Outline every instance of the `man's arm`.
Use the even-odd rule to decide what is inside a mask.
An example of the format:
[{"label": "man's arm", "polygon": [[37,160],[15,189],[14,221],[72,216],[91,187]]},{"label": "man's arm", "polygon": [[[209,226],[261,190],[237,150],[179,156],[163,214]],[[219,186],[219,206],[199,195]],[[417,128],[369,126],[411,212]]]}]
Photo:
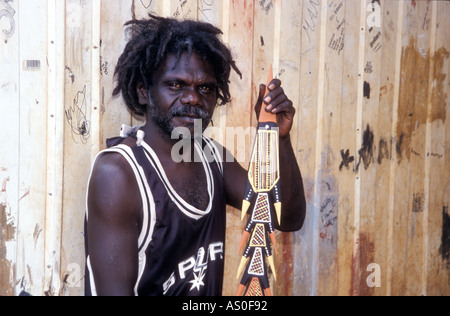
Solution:
[{"label": "man's arm", "polygon": [[[275,228],[281,231],[287,232],[300,230],[303,225],[306,214],[306,203],[302,178],[292,146],[289,134],[292,127],[295,111],[293,104],[288,98],[281,87],[281,81],[277,80],[273,80],[269,86],[270,93],[264,101],[265,86],[261,84],[258,101],[255,108],[258,117],[261,110],[271,111],[272,113],[277,114],[277,118],[279,129],[280,142],[279,146],[280,166],[280,172],[282,207],[281,225],[276,224]],[[224,179],[227,192],[227,200],[228,204],[241,210],[245,186],[248,176],[248,172],[235,161],[224,163]]]},{"label": "man's arm", "polygon": [[275,226],[276,229],[287,232],[300,230],[303,225],[306,215],[306,201],[305,197],[302,177],[294,152],[289,135],[283,138],[280,138],[280,170],[281,192],[282,209],[281,220],[281,225],[279,228],[276,222]]},{"label": "man's arm", "polygon": [[96,286],[97,294],[103,296],[134,296],[134,287],[137,280],[138,270],[138,252],[139,222],[141,207],[141,200],[138,187],[131,168],[123,157],[114,153],[108,153],[100,157],[95,165],[88,190],[88,225],[87,229],[90,261]]}]

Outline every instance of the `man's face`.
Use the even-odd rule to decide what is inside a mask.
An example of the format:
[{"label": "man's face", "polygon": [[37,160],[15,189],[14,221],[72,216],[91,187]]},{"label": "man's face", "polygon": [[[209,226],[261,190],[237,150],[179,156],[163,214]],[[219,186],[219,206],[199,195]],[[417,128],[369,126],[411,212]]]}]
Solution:
[{"label": "man's face", "polygon": [[165,61],[153,76],[152,82],[147,99],[143,98],[140,102],[146,102],[148,109],[147,119],[151,120],[165,132],[170,135],[176,127],[182,127],[188,128],[193,136],[194,130],[194,122],[201,119],[203,130],[209,125],[217,103],[217,82],[214,70],[210,63],[203,60],[195,53],[189,58],[188,53],[183,53],[180,60],[176,65],[176,56],[172,54],[168,55]]}]

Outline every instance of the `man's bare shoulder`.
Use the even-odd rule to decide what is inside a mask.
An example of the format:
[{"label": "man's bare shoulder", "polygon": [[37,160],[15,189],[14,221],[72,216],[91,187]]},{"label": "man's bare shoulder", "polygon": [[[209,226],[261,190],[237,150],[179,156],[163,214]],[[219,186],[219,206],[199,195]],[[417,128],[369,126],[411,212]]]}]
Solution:
[{"label": "man's bare shoulder", "polygon": [[[113,176],[117,178],[128,178],[133,177],[133,172],[128,162],[123,155],[116,151],[105,151],[100,153],[97,159],[93,169],[93,173],[92,177],[96,176],[99,177],[105,176],[109,178]],[[122,139],[116,143],[118,145],[124,145],[131,148],[136,144],[136,140],[130,137]]]},{"label": "man's bare shoulder", "polygon": [[129,215],[129,212],[137,211],[140,209],[141,201],[138,185],[133,170],[123,155],[115,152],[105,152],[98,157],[93,169],[89,185],[89,197],[88,201],[89,205],[89,211],[98,213],[107,212],[108,216],[116,214],[119,217]]}]

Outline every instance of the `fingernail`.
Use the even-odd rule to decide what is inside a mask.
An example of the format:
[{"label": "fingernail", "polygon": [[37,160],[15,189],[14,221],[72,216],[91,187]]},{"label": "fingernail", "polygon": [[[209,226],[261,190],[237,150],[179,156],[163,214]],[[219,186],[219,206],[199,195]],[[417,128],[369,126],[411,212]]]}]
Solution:
[{"label": "fingernail", "polygon": [[270,103],[271,102],[271,98],[269,97],[268,97],[263,100],[267,103]]},{"label": "fingernail", "polygon": [[271,104],[266,107],[266,111],[271,111],[273,109],[273,105]]}]

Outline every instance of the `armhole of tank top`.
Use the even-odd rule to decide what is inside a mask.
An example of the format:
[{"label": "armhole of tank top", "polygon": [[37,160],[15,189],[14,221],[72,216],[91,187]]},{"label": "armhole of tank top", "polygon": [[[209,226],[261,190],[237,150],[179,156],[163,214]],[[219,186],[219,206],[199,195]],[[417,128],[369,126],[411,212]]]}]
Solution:
[{"label": "armhole of tank top", "polygon": [[[93,170],[98,159],[102,154],[109,153],[118,153],[124,157],[132,169],[136,179],[139,189],[143,207],[142,212],[142,226],[138,241],[139,257],[139,269],[138,280],[136,284],[135,291],[137,296],[137,287],[142,276],[146,261],[145,252],[152,238],[154,226],[156,222],[156,216],[154,200],[145,175],[144,171],[137,161],[133,153],[131,148],[125,145],[119,145],[100,152],[95,159],[88,181],[88,188],[90,182]],[[90,268],[91,278],[91,285],[93,294],[95,290],[95,284]],[[88,221],[88,192],[86,195],[86,218]],[[88,262],[90,262],[88,256]]]},{"label": "armhole of tank top", "polygon": [[214,160],[216,163],[222,176],[223,176],[223,159],[219,151],[219,150],[213,140],[205,136],[203,136],[204,142],[205,142],[207,147],[209,147],[209,148],[212,153],[214,157]]},{"label": "armhole of tank top", "polygon": [[[136,179],[140,193],[142,201],[143,207],[143,225],[142,229],[144,232],[144,226],[148,220],[148,204],[148,200],[147,195],[144,188],[144,182],[145,176],[142,170],[139,170],[140,166],[135,160],[134,156],[131,150],[128,146],[122,145],[118,145],[118,146],[107,149],[100,152],[95,159],[92,168],[89,178],[88,185],[88,189],[89,187],[92,175],[95,165],[100,157],[104,154],[109,153],[117,153],[124,157],[132,169]],[[86,197],[86,216],[88,220],[88,199],[89,197],[87,192]]]}]

